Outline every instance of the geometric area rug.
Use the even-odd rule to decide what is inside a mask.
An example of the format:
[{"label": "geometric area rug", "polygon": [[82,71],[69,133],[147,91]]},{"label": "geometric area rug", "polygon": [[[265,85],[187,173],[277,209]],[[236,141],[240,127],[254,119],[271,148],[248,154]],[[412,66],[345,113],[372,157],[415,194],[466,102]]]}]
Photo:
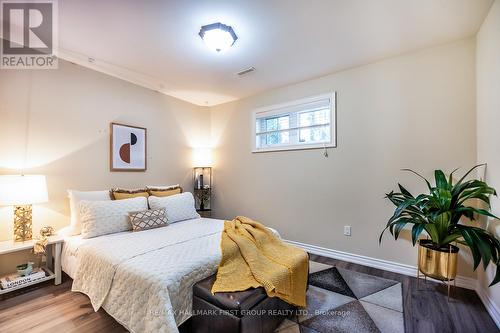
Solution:
[{"label": "geometric area rug", "polygon": [[297,315],[292,318],[284,320],[275,332],[284,333],[316,333],[339,332],[374,333],[404,333],[404,321],[401,282],[395,281],[310,261],[309,287],[307,293],[307,308],[298,310]]}]

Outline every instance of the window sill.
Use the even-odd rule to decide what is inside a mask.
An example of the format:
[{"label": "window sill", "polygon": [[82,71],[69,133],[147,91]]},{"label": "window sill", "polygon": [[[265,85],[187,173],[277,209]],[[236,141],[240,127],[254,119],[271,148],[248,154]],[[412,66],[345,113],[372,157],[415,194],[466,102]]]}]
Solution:
[{"label": "window sill", "polygon": [[273,152],[286,151],[305,150],[314,149],[337,148],[336,144],[333,144],[329,143],[327,144],[323,144],[301,145],[288,146],[278,147],[273,147],[258,149],[254,149],[253,148],[252,153],[260,153]]}]

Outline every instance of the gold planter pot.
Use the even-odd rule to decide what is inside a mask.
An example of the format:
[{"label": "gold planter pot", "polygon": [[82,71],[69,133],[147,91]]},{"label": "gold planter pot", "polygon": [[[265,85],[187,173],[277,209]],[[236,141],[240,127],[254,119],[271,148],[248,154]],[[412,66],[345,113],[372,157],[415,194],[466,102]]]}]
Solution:
[{"label": "gold planter pot", "polygon": [[459,248],[450,244],[444,249],[435,249],[431,240],[420,240],[418,250],[418,268],[420,272],[426,276],[443,281],[449,282],[455,279],[457,272],[457,260]]}]

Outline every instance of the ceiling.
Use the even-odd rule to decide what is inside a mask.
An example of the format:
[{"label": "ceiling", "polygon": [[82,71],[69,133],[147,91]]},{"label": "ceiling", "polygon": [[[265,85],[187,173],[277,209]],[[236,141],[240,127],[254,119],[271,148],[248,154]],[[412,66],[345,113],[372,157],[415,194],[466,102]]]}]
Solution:
[{"label": "ceiling", "polygon": [[[210,106],[238,99],[263,91],[324,75],[337,71],[417,49],[436,45],[473,35],[477,32],[491,5],[493,0],[249,0],[245,1],[231,0],[151,0],[145,1],[123,0],[59,0],[59,44],[61,57],[147,87],[195,104]],[[207,48],[197,34],[201,26],[219,21],[232,26],[239,37],[233,47],[223,53],[217,53]],[[257,71],[240,78],[234,73],[253,65]]]}]

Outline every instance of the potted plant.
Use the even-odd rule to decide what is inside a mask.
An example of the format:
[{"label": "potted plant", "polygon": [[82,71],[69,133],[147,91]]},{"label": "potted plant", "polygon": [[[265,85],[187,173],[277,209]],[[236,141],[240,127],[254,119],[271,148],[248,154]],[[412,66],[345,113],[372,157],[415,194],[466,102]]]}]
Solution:
[{"label": "potted plant", "polygon": [[[452,183],[454,170],[447,179],[442,170],[435,170],[435,186],[415,171],[408,169],[403,169],[413,173],[421,178],[426,182],[429,193],[414,196],[398,182],[399,192],[392,191],[385,196],[396,206],[396,210],[379,237],[380,244],[384,232],[388,229],[397,241],[402,228],[412,224],[411,235],[413,246],[419,239],[419,269],[423,274],[442,280],[452,281],[456,275],[456,259],[459,248],[450,243],[455,242],[469,247],[472,253],[475,270],[482,260],[485,269],[491,261],[496,267],[496,274],[490,286],[500,282],[500,242],[494,235],[479,227],[462,224],[462,216],[474,222],[479,215],[498,218],[490,212],[490,195],[496,195],[495,189],[489,186],[483,181],[475,179],[465,180],[472,171],[485,164],[481,164],[471,168],[458,182]],[[471,198],[483,202],[486,206],[486,210],[470,206]],[[424,231],[430,239],[426,240],[418,238]]]},{"label": "potted plant", "polygon": [[206,188],[195,189],[195,195],[198,199],[200,203],[199,207],[201,211],[205,209],[205,204],[210,198],[210,188],[206,187]]}]

